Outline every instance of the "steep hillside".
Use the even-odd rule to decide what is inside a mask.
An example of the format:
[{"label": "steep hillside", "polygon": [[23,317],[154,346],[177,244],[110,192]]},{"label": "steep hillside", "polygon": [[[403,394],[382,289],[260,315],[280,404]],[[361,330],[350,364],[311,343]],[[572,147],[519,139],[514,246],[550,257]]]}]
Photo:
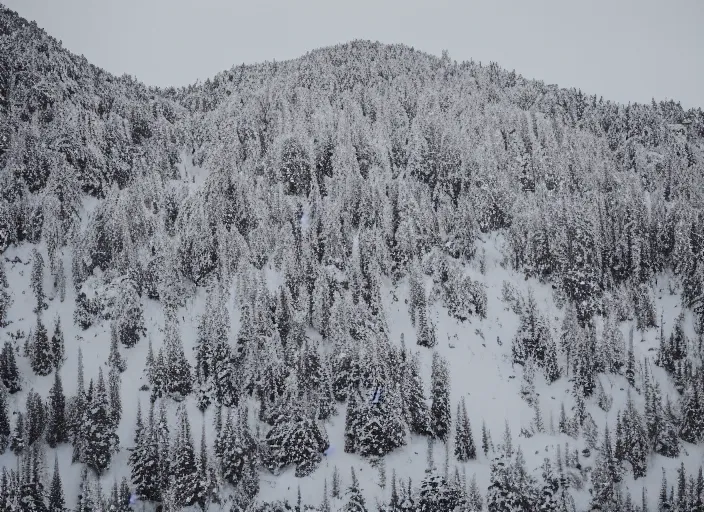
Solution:
[{"label": "steep hillside", "polygon": [[623,105],[522,77],[497,66],[439,58],[405,47],[358,41],[310,52],[297,60],[234,67],[199,85],[167,90],[146,87],[128,76],[116,78],[65,50],[43,31],[0,5],[0,339],[1,344],[0,493],[9,510],[60,510],[59,489],[75,511],[203,507],[229,510],[287,510],[285,503],[322,510],[390,510],[491,510],[701,510],[704,490],[700,469],[704,436],[704,373],[701,368],[704,330],[704,113],[684,110],[675,102]]}]

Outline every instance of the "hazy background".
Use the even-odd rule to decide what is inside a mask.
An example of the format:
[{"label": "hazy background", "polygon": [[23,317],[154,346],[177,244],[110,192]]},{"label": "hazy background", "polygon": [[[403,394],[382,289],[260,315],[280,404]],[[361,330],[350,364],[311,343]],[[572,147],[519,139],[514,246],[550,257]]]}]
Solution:
[{"label": "hazy background", "polygon": [[246,2],[223,0],[0,0],[62,41],[65,47],[115,74],[130,73],[149,85],[184,85],[207,78],[236,64],[295,58],[312,49],[354,39],[369,39],[389,43],[403,43],[438,56],[445,48],[454,60],[494,61],[529,78],[536,78],[621,102],[671,98],[680,101],[684,107],[704,107],[704,0],[539,0],[481,1],[351,0],[344,3],[330,0],[294,1],[253,0]]}]

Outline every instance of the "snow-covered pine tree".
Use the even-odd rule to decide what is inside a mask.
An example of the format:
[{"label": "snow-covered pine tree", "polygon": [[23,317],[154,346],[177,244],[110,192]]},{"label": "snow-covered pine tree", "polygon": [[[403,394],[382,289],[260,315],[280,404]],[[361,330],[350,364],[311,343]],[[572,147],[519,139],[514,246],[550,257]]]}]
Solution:
[{"label": "snow-covered pine tree", "polygon": [[367,512],[366,504],[353,468],[351,468],[351,482],[346,492],[346,497],[347,501],[342,510],[345,512]]},{"label": "snow-covered pine tree", "polygon": [[81,460],[89,467],[100,474],[110,466],[112,455],[119,445],[119,439],[115,431],[115,426],[111,416],[109,399],[101,367],[99,371],[98,382],[90,402],[86,404],[87,408],[82,429],[82,447]]},{"label": "snow-covered pine tree", "polygon": [[115,368],[119,372],[124,372],[127,368],[125,359],[120,355],[119,348],[117,328],[116,328],[114,322],[111,326],[111,340],[110,351],[107,363],[110,368]]},{"label": "snow-covered pine tree", "polygon": [[470,460],[476,459],[476,448],[466,407],[465,401],[463,397],[457,408],[456,423],[455,446],[455,456],[459,462],[463,462]]},{"label": "snow-covered pine tree", "polygon": [[10,442],[11,430],[10,419],[8,413],[7,395],[5,389],[0,389],[0,455],[4,454],[8,447]]},{"label": "snow-covered pine tree", "polygon": [[160,496],[159,479],[159,457],[157,440],[155,436],[155,430],[153,408],[151,403],[148,425],[142,425],[138,421],[135,434],[135,445],[132,449],[129,456],[129,462],[131,473],[131,480],[135,487],[135,492],[139,499],[147,501],[158,501]]},{"label": "snow-covered pine tree", "polygon": [[178,320],[172,314],[166,319],[165,334],[164,372],[165,380],[164,391],[170,396],[176,399],[181,400],[191,393],[192,389],[192,382],[191,369],[189,364],[185,357],[178,324]]},{"label": "snow-covered pine tree", "polygon": [[131,280],[126,280],[120,288],[120,292],[116,306],[115,319],[113,323],[120,342],[126,347],[134,347],[138,342],[146,333],[143,316],[143,310],[139,295],[136,286]]},{"label": "snow-covered pine tree", "polygon": [[341,497],[341,484],[339,472],[337,466],[334,466],[332,477],[331,497],[338,499]]},{"label": "snow-covered pine tree", "polygon": [[592,506],[599,506],[601,510],[617,512],[619,509],[617,500],[618,490],[617,486],[620,479],[619,471],[617,467],[617,462],[613,454],[608,425],[605,428],[603,441],[598,455],[595,462],[595,466],[592,475],[592,484],[593,488],[592,499]]},{"label": "snow-covered pine tree", "polygon": [[182,507],[187,507],[196,503],[201,492],[197,460],[195,454],[188,416],[185,406],[181,405],[178,412],[178,429],[171,452],[172,456],[170,467],[173,484],[174,499],[177,506]]},{"label": "snow-covered pine tree", "polygon": [[40,440],[45,431],[47,422],[47,412],[43,401],[40,395],[34,391],[30,391],[27,396],[26,401],[26,427],[27,443],[29,447]]},{"label": "snow-covered pine tree", "polygon": [[445,441],[447,440],[451,426],[451,415],[449,397],[449,372],[447,363],[436,351],[433,355],[432,371],[431,380],[432,384],[431,391],[432,400],[431,411],[431,429],[435,437]]},{"label": "snow-covered pine tree", "polygon": [[59,444],[68,442],[69,438],[69,431],[66,416],[66,404],[61,377],[57,369],[55,373],[54,383],[49,394],[49,411],[48,424],[46,434],[46,440],[50,447],[54,448]]},{"label": "snow-covered pine tree", "polygon": [[53,367],[58,370],[62,365],[65,359],[64,336],[61,327],[60,318],[58,314],[55,318],[54,329],[51,340],[51,348]]},{"label": "snow-covered pine tree", "polygon": [[36,327],[34,333],[34,342],[32,346],[31,357],[31,365],[33,370],[37,375],[44,376],[48,375],[54,369],[54,359],[52,353],[52,348],[48,338],[47,331],[41,320],[41,316],[37,315]]},{"label": "snow-covered pine tree", "polygon": [[65,502],[62,482],[60,476],[58,456],[56,454],[54,464],[54,470],[48,496],[48,505],[47,512],[65,512]]},{"label": "snow-covered pine tree", "polygon": [[113,422],[115,429],[119,428],[119,424],[122,417],[121,379],[119,369],[113,366],[109,368],[108,381],[108,387],[110,411],[110,416]]},{"label": "snow-covered pine tree", "polygon": [[30,282],[30,286],[35,296],[36,302],[35,313],[39,314],[48,307],[44,290],[44,267],[45,265],[43,256],[36,249],[32,249],[32,266]]},{"label": "snow-covered pine tree", "polygon": [[431,434],[430,425],[430,412],[425,399],[418,355],[414,354],[407,366],[407,370],[404,375],[404,380],[401,389],[404,404],[404,408],[407,413],[406,421],[411,431],[416,434],[423,435],[427,435]]}]

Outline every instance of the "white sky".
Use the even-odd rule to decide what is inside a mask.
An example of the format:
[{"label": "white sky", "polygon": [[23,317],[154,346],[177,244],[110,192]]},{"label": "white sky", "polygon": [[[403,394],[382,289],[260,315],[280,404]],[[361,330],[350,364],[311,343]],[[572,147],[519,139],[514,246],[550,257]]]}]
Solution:
[{"label": "white sky", "polygon": [[246,2],[229,0],[0,0],[24,17],[33,20],[72,51],[81,54],[95,64],[117,74],[130,73],[149,85],[183,85],[207,78],[235,64],[295,58],[312,49],[354,39],[369,39],[389,43],[402,43],[438,55],[446,48],[454,60],[494,61],[525,76],[566,87],[574,87],[620,102],[673,98],[686,107],[704,107],[704,0],[489,0],[485,1],[349,0],[344,2],[333,0],[250,0]]}]

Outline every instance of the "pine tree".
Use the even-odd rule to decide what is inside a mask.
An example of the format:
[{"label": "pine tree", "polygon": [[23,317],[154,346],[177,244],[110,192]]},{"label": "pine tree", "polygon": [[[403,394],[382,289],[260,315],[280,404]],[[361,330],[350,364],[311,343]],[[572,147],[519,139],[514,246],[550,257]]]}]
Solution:
[{"label": "pine tree", "polygon": [[487,457],[491,446],[489,431],[484,420],[482,422],[482,450]]},{"label": "pine tree", "polygon": [[[169,395],[180,399],[190,394],[192,390],[192,381],[190,365],[185,357],[176,318],[167,319],[165,333],[165,345],[166,349],[163,362],[165,364],[163,369],[165,378],[164,389]],[[158,385],[154,384],[155,389]]]},{"label": "pine tree", "polygon": [[470,512],[481,512],[483,509],[483,498],[476,481],[476,474],[474,474],[471,479],[469,488],[467,501],[468,503],[468,508]]},{"label": "pine tree", "polygon": [[26,446],[25,437],[24,415],[18,411],[15,425],[15,429],[12,437],[10,441],[10,448],[13,453],[18,456],[24,452]]},{"label": "pine tree", "polygon": [[627,353],[625,375],[627,380],[631,387],[635,387],[635,362],[633,346],[633,330],[632,328],[629,334],[628,347]]},{"label": "pine tree", "polygon": [[54,369],[54,358],[52,354],[52,348],[48,338],[46,329],[41,321],[41,318],[38,314],[36,328],[34,334],[34,341],[31,354],[31,365],[33,370],[37,375],[46,376]]},{"label": "pine tree", "polygon": [[4,386],[11,395],[21,390],[20,377],[15,356],[15,351],[10,341],[6,340],[0,355],[0,375]]},{"label": "pine tree", "polygon": [[449,374],[446,361],[441,358],[437,352],[433,354],[432,375],[431,379],[432,383],[431,427],[434,436],[446,442],[448,437],[451,426],[451,415],[449,397]]},{"label": "pine tree", "polygon": [[347,453],[355,453],[357,449],[358,439],[357,441],[360,421],[358,407],[359,409],[357,394],[352,392],[348,396],[346,411],[345,423],[344,440],[345,438],[344,451]]},{"label": "pine tree", "polygon": [[337,466],[334,466],[332,478],[332,485],[331,494],[333,498],[339,499],[341,496],[340,492],[341,488],[341,485],[339,473]]},{"label": "pine tree", "polygon": [[661,486],[659,494],[658,510],[661,511],[672,510],[672,504],[668,497],[667,488],[667,481],[665,469],[663,467],[662,472],[663,474]]},{"label": "pine tree", "polygon": [[324,481],[323,495],[323,499],[320,506],[321,512],[331,512],[331,506],[328,497],[328,495],[327,478],[325,478]]},{"label": "pine tree", "polygon": [[568,434],[568,422],[566,414],[564,402],[561,402],[559,419],[558,424],[559,434]]},{"label": "pine tree", "polygon": [[65,502],[62,484],[60,476],[59,467],[58,456],[55,456],[54,472],[53,475],[49,492],[48,501],[48,512],[63,512],[66,510],[65,506]]},{"label": "pine tree", "polygon": [[66,291],[66,274],[64,266],[63,259],[59,258],[57,266],[56,274],[55,279],[55,286],[61,303],[63,303],[65,299]]},{"label": "pine tree", "polygon": [[624,458],[630,462],[633,469],[633,474],[635,479],[645,476],[647,471],[647,459],[649,452],[649,447],[647,439],[647,434],[640,415],[636,408],[629,391],[627,398],[627,406],[622,419],[624,434]]},{"label": "pine tree", "polygon": [[44,282],[44,260],[41,254],[35,249],[32,250],[32,267],[30,285],[36,299],[36,306],[34,311],[39,314],[48,307],[45,300],[46,299],[43,286]]},{"label": "pine tree", "polygon": [[367,512],[365,501],[361,491],[353,467],[351,473],[351,483],[347,490],[347,503],[342,510],[345,512]]},{"label": "pine tree", "polygon": [[216,502],[218,499],[217,477],[209,461],[206,437],[205,422],[203,422],[202,427],[199,457],[198,471],[199,489],[198,503],[202,510],[210,503]]},{"label": "pine tree", "polygon": [[32,445],[40,439],[45,432],[47,420],[46,415],[46,408],[39,394],[31,390],[27,395],[26,404],[26,422],[27,444]]},{"label": "pine tree", "polygon": [[476,449],[466,408],[464,396],[457,408],[455,444],[455,456],[459,462],[463,462],[470,460],[476,459]]},{"label": "pine tree", "polygon": [[111,367],[109,371],[108,382],[109,380],[109,393],[110,415],[112,421],[115,429],[118,429],[122,414],[121,387],[121,380],[118,368]]},{"label": "pine tree", "polygon": [[68,442],[69,438],[65,411],[66,407],[61,378],[57,369],[55,373],[54,383],[49,394],[49,418],[46,436],[47,441],[50,447],[54,448],[59,444]]},{"label": "pine tree", "polygon": [[611,439],[609,433],[608,425],[605,427],[604,438],[592,475],[592,484],[593,488],[592,499],[592,506],[599,506],[603,510],[610,510],[617,511],[617,483],[620,479],[611,447]]},{"label": "pine tree", "polygon": [[76,395],[73,401],[71,414],[69,417],[69,432],[73,446],[72,463],[79,461],[83,445],[83,420],[86,413],[87,398],[85,394],[84,383],[84,373],[82,351],[80,345],[78,351],[77,374],[77,388]]},{"label": "pine tree", "polygon": [[152,403],[149,417],[149,421],[147,425],[143,425],[138,421],[135,434],[135,446],[131,451],[129,458],[129,462],[131,470],[131,480],[135,487],[135,492],[139,499],[149,501],[156,501],[160,498],[159,489],[159,457],[157,440],[154,428],[153,404]]},{"label": "pine tree", "polygon": [[414,355],[407,366],[407,370],[404,374],[404,383],[401,389],[403,399],[404,407],[407,412],[407,416],[406,420],[411,431],[416,434],[423,435],[428,435],[431,433],[429,411],[424,397],[422,377],[420,373],[419,361],[417,355]]},{"label": "pine tree", "polygon": [[199,488],[198,467],[193,444],[188,417],[185,407],[181,406],[179,413],[179,428],[173,448],[173,460],[171,466],[171,474],[173,478],[173,488],[175,495],[175,501],[178,506],[184,507],[193,505],[197,502],[199,494],[203,490]]},{"label": "pine tree", "polygon": [[10,442],[11,431],[10,420],[8,415],[7,398],[6,392],[4,389],[0,389],[0,455],[4,454],[8,447]]},{"label": "pine tree", "polygon": [[54,330],[51,340],[51,349],[53,365],[54,369],[59,370],[65,359],[65,355],[64,338],[60,322],[60,317],[57,315],[55,319]]},{"label": "pine tree", "polygon": [[107,363],[110,368],[114,368],[120,373],[125,371],[127,367],[126,362],[119,352],[119,348],[117,332],[114,323],[111,327],[111,342],[110,351]]},{"label": "pine tree", "polygon": [[115,430],[115,426],[111,416],[109,400],[101,368],[99,372],[98,383],[95,388],[91,402],[87,406],[81,437],[83,446],[82,461],[89,467],[100,474],[110,466],[112,454],[120,443]]}]

